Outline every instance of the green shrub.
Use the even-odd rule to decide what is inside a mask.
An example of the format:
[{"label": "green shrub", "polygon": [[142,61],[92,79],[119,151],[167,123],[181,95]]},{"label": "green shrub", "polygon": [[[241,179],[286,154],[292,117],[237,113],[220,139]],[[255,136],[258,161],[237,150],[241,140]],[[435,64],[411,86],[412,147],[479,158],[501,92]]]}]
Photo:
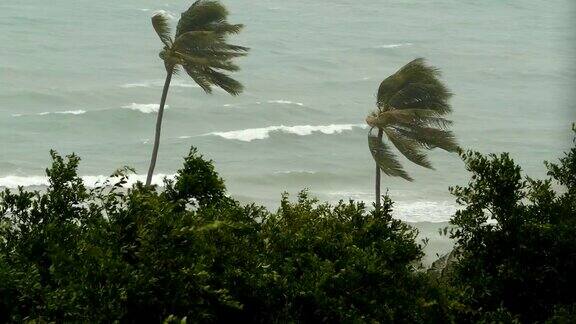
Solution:
[{"label": "green shrub", "polygon": [[391,217],[392,202],[387,198],[383,211],[377,214],[368,211],[363,204],[342,202],[335,206],[318,203],[303,191],[293,204],[285,195],[278,213],[271,213],[255,205],[244,206],[226,196],[223,182],[216,173],[211,162],[201,158],[193,148],[174,181],[166,181],[165,191],[137,184],[126,190],[128,168],[117,171],[109,181],[93,189],[87,189],[77,175],[78,157],[71,155],[65,159],[52,151],[53,165],[47,172],[51,184],[44,192],[4,191],[0,196],[0,321],[111,322],[174,322],[184,318],[192,322],[320,322],[416,322],[424,320],[427,309],[433,309],[436,303],[430,302],[424,278],[413,270],[423,252],[414,242],[416,231]]},{"label": "green shrub", "polygon": [[266,321],[333,322],[375,321],[386,322],[418,322],[422,316],[420,306],[424,303],[421,291],[423,281],[414,271],[414,264],[422,255],[421,248],[414,243],[416,232],[407,225],[391,217],[392,202],[386,197],[381,213],[368,212],[363,204],[351,202],[347,203],[341,202],[337,205],[319,204],[315,199],[311,199],[306,192],[301,192],[297,202],[291,203],[285,194],[278,212],[270,216],[263,225],[262,236],[265,243],[264,258],[267,272],[259,283],[263,295],[257,298],[266,302],[264,308],[277,311]]},{"label": "green shrub", "polygon": [[212,162],[204,160],[193,147],[174,180],[165,182],[164,190],[137,184],[126,190],[129,168],[118,170],[108,181],[93,189],[86,188],[77,173],[79,158],[74,155],[63,158],[52,151],[53,164],[47,171],[49,185],[44,191],[6,190],[0,194],[0,322],[175,322],[334,323],[503,323],[528,322],[569,323],[574,321],[576,257],[576,147],[556,164],[548,164],[550,180],[538,180],[522,177],[520,169],[507,154],[485,156],[471,152],[461,154],[472,177],[467,187],[454,187],[452,191],[463,208],[450,220],[455,227],[451,235],[457,242],[455,263],[448,277],[441,280],[420,270],[421,246],[415,243],[416,230],[392,217],[393,202],[386,196],[380,212],[367,209],[364,204],[351,201],[331,205],[319,202],[303,190],[293,202],[284,194],[279,211],[272,213],[257,205],[242,205],[226,195],[224,183],[215,171]]},{"label": "green shrub", "polygon": [[478,314],[504,309],[520,317],[521,322],[543,321],[551,316],[556,305],[569,305],[575,303],[576,267],[576,148],[572,148],[558,165],[547,163],[549,179],[537,180],[522,176],[520,169],[507,154],[485,156],[472,152],[461,153],[468,170],[472,173],[472,178],[467,187],[455,187],[450,190],[464,208],[456,213],[450,222],[458,227],[452,235],[461,254],[456,269],[455,283],[460,287],[468,305]]}]

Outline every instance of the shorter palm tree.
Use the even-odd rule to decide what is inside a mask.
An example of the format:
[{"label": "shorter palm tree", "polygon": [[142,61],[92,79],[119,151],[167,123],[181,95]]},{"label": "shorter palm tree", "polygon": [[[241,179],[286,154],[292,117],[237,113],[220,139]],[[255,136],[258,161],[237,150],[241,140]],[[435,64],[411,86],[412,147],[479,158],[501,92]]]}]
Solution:
[{"label": "shorter palm tree", "polygon": [[[368,138],[369,148],[376,163],[376,182],[375,189],[376,201],[375,206],[379,211],[381,198],[380,187],[380,171],[384,172],[386,175],[400,177],[409,181],[413,180],[404,169],[392,150],[389,144],[383,142],[383,134],[394,145],[399,152],[412,162],[423,167],[434,169],[426,155],[425,150],[440,148],[449,152],[457,151],[458,147],[454,135],[448,129],[452,122],[443,117],[452,112],[448,101],[452,94],[439,79],[440,74],[439,70],[426,64],[423,58],[419,58],[407,64],[395,73],[384,80],[379,87],[377,97],[377,110],[371,113],[366,119],[367,124],[371,127]],[[373,134],[373,129],[377,129],[377,134]]]},{"label": "shorter palm tree", "polygon": [[174,40],[172,39],[167,17],[162,14],[157,14],[152,17],[152,24],[164,46],[159,56],[163,61],[167,73],[157,118],[154,145],[149,170],[147,176],[146,185],[150,185],[155,167],[158,153],[163,114],[172,75],[181,67],[205,92],[210,93],[214,85],[233,95],[239,95],[243,88],[241,84],[225,73],[239,70],[239,67],[232,62],[233,59],[247,54],[248,48],[227,43],[227,35],[239,33],[243,26],[238,24],[229,24],[227,20],[228,12],[225,7],[217,1],[205,0],[198,0],[186,11],[182,14],[177,26]]}]

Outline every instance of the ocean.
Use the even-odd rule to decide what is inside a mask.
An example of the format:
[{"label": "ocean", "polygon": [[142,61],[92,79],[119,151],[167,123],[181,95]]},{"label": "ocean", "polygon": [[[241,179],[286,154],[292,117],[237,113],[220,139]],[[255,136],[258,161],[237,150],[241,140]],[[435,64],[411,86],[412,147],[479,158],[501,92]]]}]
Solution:
[{"label": "ocean", "polygon": [[[238,61],[243,70],[234,76],[247,87],[242,96],[232,97],[220,91],[208,96],[183,73],[175,78],[169,94],[155,181],[175,173],[192,144],[206,157],[214,161],[232,196],[244,202],[253,202],[277,209],[282,191],[294,194],[305,188],[323,201],[353,200],[373,201],[374,164],[367,147],[365,116],[375,108],[375,95],[380,81],[411,60],[420,56],[443,71],[443,78],[453,93],[453,129],[462,147],[486,153],[509,151],[526,173],[536,178],[545,176],[544,160],[553,161],[572,145],[570,125],[576,120],[576,97],[573,91],[576,79],[576,2],[572,0],[509,0],[505,1],[419,0],[334,0],[328,1],[230,0],[222,2],[231,10],[230,22],[246,24],[245,30],[231,42],[252,48],[249,56]],[[157,54],[162,47],[149,22],[153,13],[161,10],[171,17],[172,26],[191,1],[147,0],[100,1],[72,0],[2,0],[0,4],[0,187],[37,187],[45,184],[44,171],[50,162],[49,149],[65,154],[76,153],[82,158],[80,172],[91,185],[124,165],[135,167],[140,176],[146,172],[150,156],[157,109],[166,72]],[[457,155],[436,150],[429,153],[436,170],[423,169],[402,160],[415,182],[383,176],[383,185],[395,202],[395,215],[402,220],[424,224],[447,221],[458,207],[448,191],[449,186],[467,184],[469,175]]]}]

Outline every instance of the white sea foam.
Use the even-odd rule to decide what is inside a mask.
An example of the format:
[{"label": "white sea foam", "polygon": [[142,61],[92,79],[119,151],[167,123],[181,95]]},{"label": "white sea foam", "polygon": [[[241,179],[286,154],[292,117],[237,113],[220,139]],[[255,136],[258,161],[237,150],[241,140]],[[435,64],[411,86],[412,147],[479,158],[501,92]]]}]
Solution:
[{"label": "white sea foam", "polygon": [[86,111],[82,110],[70,110],[68,111],[57,111],[53,113],[56,114],[67,114],[78,115],[86,113]]},{"label": "white sea foam", "polygon": [[[128,109],[132,110],[139,111],[146,114],[154,113],[158,112],[159,108],[159,104],[145,104],[133,103],[129,105],[122,106],[123,109]],[[165,105],[165,109],[167,109],[170,107],[167,105]]]},{"label": "white sea foam", "polygon": [[146,87],[150,87],[153,85],[149,82],[140,82],[136,83],[129,83],[121,85],[120,87],[125,88],[131,88]]},{"label": "white sea foam", "polygon": [[400,43],[396,44],[388,44],[376,46],[376,48],[381,49],[390,49],[402,47],[410,46],[414,45],[411,43]]},{"label": "white sea foam", "polygon": [[319,125],[315,126],[309,125],[285,126],[284,125],[276,126],[272,126],[261,128],[256,128],[224,132],[212,132],[201,136],[218,136],[226,139],[244,141],[249,142],[255,140],[260,140],[268,138],[270,133],[275,132],[280,132],[304,136],[310,135],[314,133],[333,134],[338,134],[343,132],[352,130],[354,128],[366,128],[366,126],[362,124],[333,124],[329,125]]},{"label": "white sea foam", "polygon": [[[48,185],[48,177],[44,176],[18,176],[10,175],[8,176],[0,177],[0,188],[5,188],[14,189],[20,186],[27,187],[39,187]],[[83,183],[88,187],[95,187],[104,183],[109,177],[102,175],[94,175],[90,176],[82,176]],[[139,181],[144,183],[146,179],[146,175],[133,174],[128,177],[127,183],[124,187],[129,187]],[[163,178],[173,179],[175,175],[157,174],[153,176],[152,183],[158,185],[163,185]],[[110,179],[112,184],[115,182],[114,179]]]},{"label": "white sea foam", "polygon": [[[42,112],[34,114],[32,115],[44,116],[52,114],[60,114],[75,115],[79,115],[84,114],[87,112],[84,110],[68,110],[66,111],[44,112]],[[27,115],[25,114],[12,114],[12,117],[21,117]]]},{"label": "white sea foam", "polygon": [[316,171],[302,170],[287,170],[285,171],[277,171],[273,173],[275,174],[280,175],[284,175],[301,174],[305,174],[310,175],[318,173]]},{"label": "white sea foam", "polygon": [[172,84],[171,82],[171,86],[185,88],[201,88],[200,86],[194,83],[190,83],[178,80],[177,80]]},{"label": "white sea foam", "polygon": [[304,106],[304,104],[299,102],[293,102],[288,100],[284,100],[280,99],[281,100],[271,100],[267,102],[273,104],[291,105]]},{"label": "white sea foam", "polygon": [[[126,88],[148,88],[163,87],[165,80],[150,80],[144,81],[124,84],[119,87]],[[187,82],[177,79],[172,81],[170,85],[171,87],[190,88],[200,88],[200,86],[194,83]]]},{"label": "white sea foam", "polygon": [[452,215],[458,210],[458,206],[452,202],[446,201],[397,201],[394,205],[394,215],[402,220],[410,222],[444,222],[449,220]]},{"label": "white sea foam", "polygon": [[[454,213],[458,210],[458,206],[449,201],[395,201],[393,207],[393,216],[401,220],[408,222],[445,222],[449,220]],[[351,199],[358,201],[363,201],[368,206],[372,205],[374,198],[374,192],[330,192],[326,194],[333,198],[328,199],[332,201]]]}]

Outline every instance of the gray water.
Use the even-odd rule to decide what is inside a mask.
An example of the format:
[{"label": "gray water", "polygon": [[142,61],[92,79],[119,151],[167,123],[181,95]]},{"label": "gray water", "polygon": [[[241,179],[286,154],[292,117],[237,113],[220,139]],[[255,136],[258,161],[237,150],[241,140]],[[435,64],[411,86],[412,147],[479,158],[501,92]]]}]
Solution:
[{"label": "gray water", "polygon": [[[535,178],[546,174],[541,161],[557,159],[571,144],[570,123],[576,120],[575,85],[576,4],[574,0],[440,1],[333,0],[329,1],[231,0],[223,2],[231,9],[230,21],[247,25],[245,31],[232,42],[252,48],[250,55],[239,62],[243,70],[235,76],[247,86],[244,94],[233,98],[220,91],[208,96],[183,75],[178,76],[170,89],[157,171],[168,176],[176,171],[192,144],[207,157],[214,160],[232,195],[244,201],[254,201],[275,209],[284,190],[294,194],[304,187],[320,198],[331,201],[351,198],[371,201],[374,165],[366,144],[367,129],[361,127],[366,115],[375,108],[375,93],[380,81],[414,58],[423,57],[443,71],[443,78],[454,93],[454,130],[462,146],[487,153],[507,151]],[[147,170],[155,120],[154,108],[158,104],[165,71],[157,55],[162,46],[151,28],[149,17],[159,9],[173,15],[172,24],[191,1],[145,0],[102,1],[70,0],[0,0],[0,187],[41,186],[52,148],[65,155],[74,152],[82,157],[80,172],[92,182],[124,165],[134,166],[141,175]],[[414,222],[447,220],[456,207],[447,187],[467,183],[468,175],[457,156],[434,150],[431,155],[436,172],[404,163],[416,182],[384,177],[383,182],[396,202],[397,217]]]}]

